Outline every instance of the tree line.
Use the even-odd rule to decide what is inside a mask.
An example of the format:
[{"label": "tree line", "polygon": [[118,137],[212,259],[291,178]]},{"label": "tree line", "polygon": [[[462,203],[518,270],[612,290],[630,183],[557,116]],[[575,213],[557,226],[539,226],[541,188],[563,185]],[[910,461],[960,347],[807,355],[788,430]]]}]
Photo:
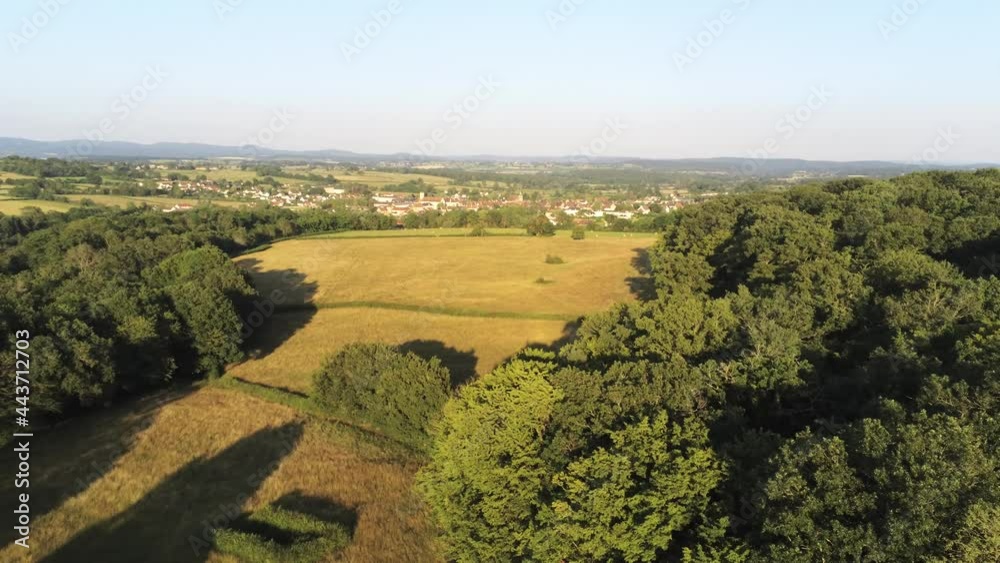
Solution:
[{"label": "tree line", "polygon": [[[229,257],[279,238],[348,229],[389,229],[395,224],[377,213],[312,211],[299,213],[269,207],[235,210],[206,206],[182,213],[168,214],[146,206],[122,210],[102,207],[81,207],[65,213],[45,213],[31,208],[19,216],[0,216],[0,362],[14,366],[14,331],[28,330],[32,336],[31,405],[35,415],[68,416],[82,408],[109,404],[120,395],[136,393],[181,378],[213,376],[244,357],[243,322],[257,293],[247,275],[233,264]],[[8,425],[12,417],[14,386],[0,387],[0,414]]]}]

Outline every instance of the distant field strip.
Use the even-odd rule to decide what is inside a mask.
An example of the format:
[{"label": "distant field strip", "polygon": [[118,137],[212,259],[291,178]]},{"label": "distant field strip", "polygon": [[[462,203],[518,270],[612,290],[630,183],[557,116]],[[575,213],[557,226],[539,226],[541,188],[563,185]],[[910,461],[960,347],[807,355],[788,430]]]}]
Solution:
[{"label": "distant field strip", "polygon": [[381,309],[413,312],[427,314],[460,317],[506,319],[541,320],[565,321],[569,322],[577,320],[579,316],[573,315],[538,313],[506,311],[484,311],[468,309],[414,305],[386,302],[354,301],[335,303],[326,302],[315,304],[295,304],[284,306],[277,306],[276,311],[282,312],[305,311],[316,309]]},{"label": "distant field strip", "polygon": [[78,194],[66,196],[71,202],[80,203],[85,199],[89,199],[95,203],[101,205],[124,207],[131,205],[141,206],[146,205],[163,208],[178,205],[196,206],[201,205],[215,205],[236,208],[249,204],[246,203],[228,200],[214,199],[175,198],[159,196],[150,196],[144,197],[95,194]]},{"label": "distant field strip", "polygon": [[[333,239],[375,239],[390,238],[394,239],[411,238],[458,237],[469,237],[470,228],[443,228],[441,229],[419,229],[397,230],[365,231],[345,231],[295,237],[300,240]],[[508,229],[498,228],[496,229],[487,229],[486,236],[527,236],[526,230],[514,228]]]},{"label": "distant field strip", "polygon": [[[471,228],[439,228],[437,229],[416,229],[369,231],[342,231],[295,237],[286,240],[348,239],[413,238],[464,237],[475,239],[480,237],[470,237]],[[587,239],[634,239],[638,241],[655,239],[656,233],[631,232],[594,232],[586,232]],[[525,228],[487,228],[485,237],[507,237],[528,236]],[[571,231],[558,231],[553,239],[568,239],[571,235]]]}]

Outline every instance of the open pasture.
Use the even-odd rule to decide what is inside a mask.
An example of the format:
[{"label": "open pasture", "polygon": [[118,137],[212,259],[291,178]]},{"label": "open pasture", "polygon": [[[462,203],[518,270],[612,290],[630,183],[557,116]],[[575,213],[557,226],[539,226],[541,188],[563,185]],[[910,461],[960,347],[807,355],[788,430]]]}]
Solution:
[{"label": "open pasture", "polygon": [[65,202],[42,200],[18,199],[0,199],[0,213],[8,215],[20,215],[27,208],[32,207],[39,208],[43,211],[53,211],[64,212],[76,206],[74,204]]},{"label": "open pasture", "polygon": [[[318,238],[287,240],[235,260],[251,274],[264,299],[261,307],[272,311],[253,335],[252,344],[258,351],[255,358],[230,370],[231,377],[308,394],[313,374],[320,368],[324,359],[352,342],[382,342],[397,345],[423,356],[440,358],[459,381],[487,373],[527,345],[550,345],[570,336],[579,317],[632,298],[644,283],[639,268],[652,236],[628,237],[617,234],[575,242],[566,234],[550,238],[526,237],[521,230],[497,230],[492,237],[464,237],[465,229],[428,230],[342,233]],[[563,264],[546,264],[549,255],[561,257]]]},{"label": "open pasture", "polygon": [[[450,179],[443,177],[424,174],[411,174],[377,171],[365,171],[352,173],[345,170],[333,170],[333,176],[343,183],[355,183],[364,184],[374,189],[382,189],[390,185],[397,185],[421,179],[427,184],[436,187],[445,187],[449,185]],[[313,172],[323,175],[329,172],[319,170]]]},{"label": "open pasture", "polygon": [[65,196],[72,202],[78,203],[84,199],[89,199],[95,203],[100,205],[122,207],[127,207],[131,205],[148,205],[161,208],[170,208],[176,205],[188,205],[195,206],[205,203],[227,207],[237,208],[247,204],[240,202],[224,200],[202,200],[153,196],[145,197],[93,194]]},{"label": "open pasture", "polygon": [[[431,309],[437,312],[469,316],[486,314],[570,320],[632,298],[643,282],[638,270],[654,237],[627,238],[618,235],[575,242],[567,236],[545,238],[523,237],[407,237],[399,234],[385,238],[318,238],[283,241],[263,251],[241,257],[236,261],[255,276],[258,287],[264,295],[278,288],[288,295],[288,304],[309,303],[319,308],[352,305],[376,306],[380,304]],[[564,263],[556,265],[545,263],[547,256],[559,256]]]}]

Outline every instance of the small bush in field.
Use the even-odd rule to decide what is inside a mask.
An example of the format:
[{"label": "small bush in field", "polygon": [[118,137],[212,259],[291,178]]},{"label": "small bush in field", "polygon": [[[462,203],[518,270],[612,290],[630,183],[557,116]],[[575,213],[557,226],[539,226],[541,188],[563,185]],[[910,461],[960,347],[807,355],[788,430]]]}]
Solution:
[{"label": "small bush in field", "polygon": [[322,560],[331,554],[346,547],[350,541],[350,533],[344,525],[321,520],[309,515],[272,506],[268,506],[252,514],[237,525],[237,529],[222,529],[215,532],[215,544],[217,550],[249,563],[310,563]]},{"label": "small bush in field", "polygon": [[475,226],[471,231],[468,236],[475,237],[483,237],[489,234],[483,226]]},{"label": "small bush in field", "polygon": [[547,255],[545,261],[546,264],[557,265],[565,263],[564,259],[559,256],[555,255]]},{"label": "small bush in field", "polygon": [[378,429],[387,435],[419,451],[427,452],[431,445],[430,428],[440,415],[444,404],[449,399],[451,375],[437,358],[427,361],[412,353],[403,354],[396,348],[381,344],[355,344],[347,347],[329,359],[314,379],[315,399],[321,407],[336,415],[366,423]]},{"label": "small bush in field", "polygon": [[586,239],[586,233],[584,229],[580,227],[577,227],[573,229],[571,236],[572,240],[579,241]]}]

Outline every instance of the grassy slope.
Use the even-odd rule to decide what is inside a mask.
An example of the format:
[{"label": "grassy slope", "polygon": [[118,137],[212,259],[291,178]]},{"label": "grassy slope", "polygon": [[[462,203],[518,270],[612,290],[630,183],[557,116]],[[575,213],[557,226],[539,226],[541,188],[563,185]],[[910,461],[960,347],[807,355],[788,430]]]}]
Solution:
[{"label": "grassy slope", "polygon": [[[294,410],[229,390],[205,387],[160,406],[148,400],[83,418],[53,433],[36,436],[33,457],[33,493],[32,552],[9,546],[0,551],[0,561],[75,561],[232,561],[219,555],[193,554],[189,537],[203,535],[205,519],[219,518],[224,526],[229,504],[248,511],[283,498],[316,497],[356,522],[353,540],[343,555],[343,561],[364,562],[438,561],[430,529],[410,488],[418,464],[409,459],[390,456],[329,425],[297,415]],[[43,498],[58,498],[47,514],[38,513]],[[5,500],[15,495],[6,480],[0,487]],[[80,488],[77,480],[90,474],[89,482]]]}]

